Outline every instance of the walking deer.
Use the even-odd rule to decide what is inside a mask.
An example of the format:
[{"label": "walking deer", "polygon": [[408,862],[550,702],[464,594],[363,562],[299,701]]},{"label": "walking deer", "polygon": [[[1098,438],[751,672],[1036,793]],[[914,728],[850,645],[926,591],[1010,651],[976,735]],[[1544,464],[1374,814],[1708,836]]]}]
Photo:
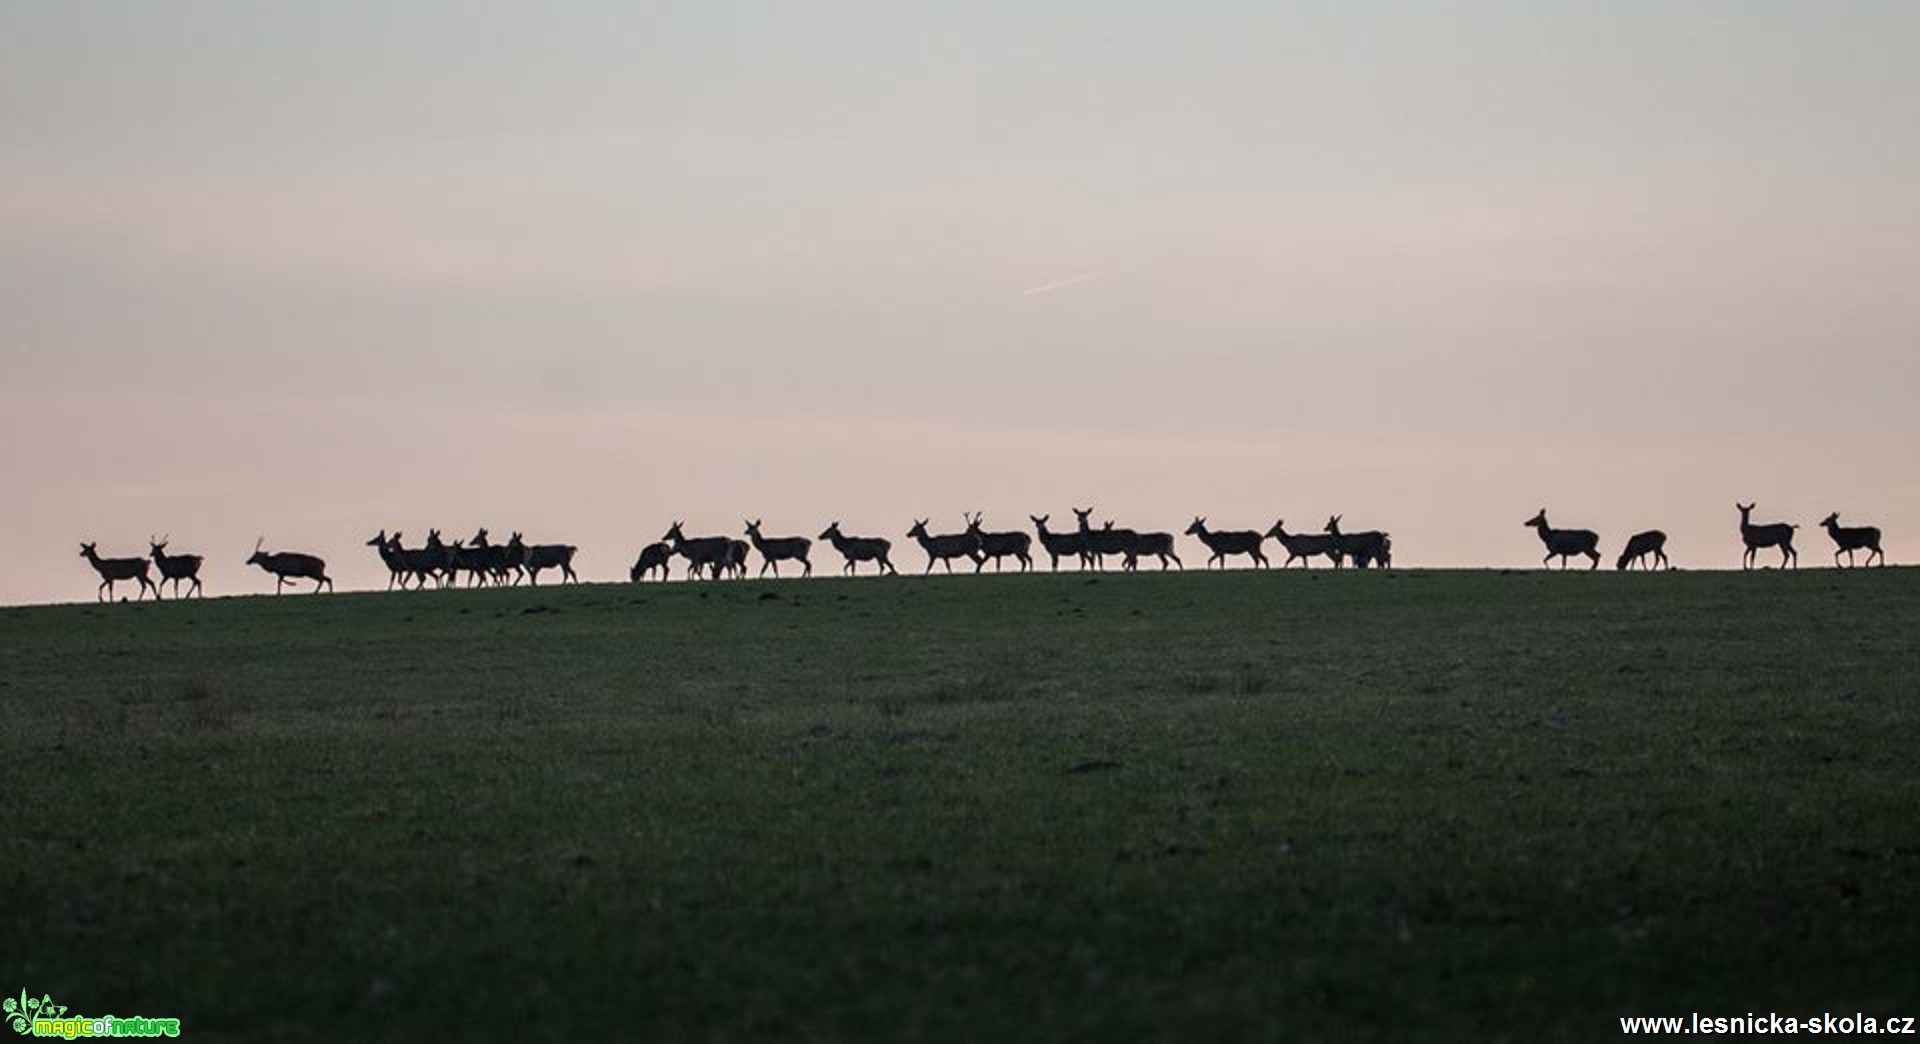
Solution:
[{"label": "walking deer", "polygon": [[1751,524],[1751,513],[1756,504],[1740,504],[1736,502],[1736,507],[1740,514],[1740,532],[1745,549],[1743,556],[1743,569],[1751,569],[1759,549],[1778,546],[1782,553],[1781,568],[1787,568],[1791,562],[1792,568],[1797,568],[1797,552],[1792,545],[1794,531],[1798,528],[1797,524],[1781,523]]},{"label": "walking deer", "polygon": [[976,561],[976,572],[980,571],[986,559],[991,558],[996,565],[996,572],[1000,571],[1002,558],[1009,556],[1015,557],[1020,563],[1022,572],[1030,569],[1032,564],[1030,549],[1033,538],[1021,531],[988,532],[983,529],[983,513],[976,512],[968,521],[967,533],[973,536],[980,556]]},{"label": "walking deer", "polygon": [[811,576],[811,565],[809,559],[811,541],[802,536],[766,538],[761,531],[761,520],[746,521],[746,532],[764,562],[759,575],[763,577],[770,566],[777,578],[780,574],[777,564],[781,561],[799,561],[803,567],[803,576]]},{"label": "walking deer", "polygon": [[898,572],[889,560],[891,544],[887,538],[850,537],[843,534],[840,528],[840,522],[836,519],[817,538],[828,541],[845,560],[843,572],[849,575],[857,575],[857,563],[871,561],[876,563],[876,575]]},{"label": "walking deer", "polygon": [[262,536],[246,564],[259,566],[264,570],[276,576],[276,595],[280,595],[285,584],[291,580],[312,579],[317,583],[312,593],[319,593],[323,586],[331,592],[334,583],[325,575],[325,563],[320,557],[294,552],[282,552],[266,553],[262,549],[265,540]]},{"label": "walking deer", "polygon": [[713,536],[689,538],[684,535],[681,521],[675,521],[662,539],[673,551],[687,560],[687,578],[692,579],[704,572],[710,572],[717,579],[730,554],[730,538],[723,536]]},{"label": "walking deer", "polygon": [[1629,539],[1617,561],[1616,570],[1625,571],[1637,562],[1645,569],[1653,569],[1653,564],[1648,561],[1649,557],[1662,568],[1672,569],[1664,548],[1668,536],[1661,530],[1650,530],[1634,534]]},{"label": "walking deer", "polygon": [[661,581],[669,580],[669,567],[673,549],[665,542],[657,542],[645,546],[641,551],[637,560],[630,570],[630,581],[640,582],[654,570],[659,569]]},{"label": "walking deer", "polygon": [[[1184,565],[1175,552],[1172,534],[1165,532],[1135,532],[1131,548],[1127,551],[1123,560],[1123,568],[1129,571],[1136,570],[1139,558],[1151,555],[1156,557],[1163,571],[1168,567],[1169,558],[1176,568],[1183,570]],[[1104,531],[1113,531],[1113,524],[1111,520],[1105,523]]]},{"label": "walking deer", "polygon": [[1123,568],[1132,568],[1136,560],[1134,553],[1139,541],[1139,535],[1135,530],[1114,528],[1110,521],[1103,529],[1096,530],[1091,527],[1090,520],[1093,509],[1071,508],[1077,517],[1078,533],[1084,542],[1086,559],[1097,569],[1104,569],[1104,558],[1109,555],[1122,555]]},{"label": "walking deer", "polygon": [[169,580],[173,582],[175,595],[179,597],[181,580],[191,581],[187,597],[198,593],[204,598],[203,586],[198,575],[204,557],[197,555],[169,555],[164,552],[170,538],[170,534],[156,542],[150,537],[150,555],[163,578],[155,588],[156,598]]},{"label": "walking deer", "polygon": [[1337,569],[1342,563],[1343,557],[1352,557],[1356,568],[1366,569],[1370,564],[1386,568],[1391,567],[1391,542],[1389,534],[1379,531],[1368,531],[1353,533],[1343,533],[1340,529],[1341,516],[1333,515],[1329,519],[1323,531],[1334,539],[1334,553],[1331,557]]},{"label": "walking deer", "polygon": [[926,527],[928,520],[917,520],[906,534],[917,541],[928,556],[927,566],[923,574],[930,573],[932,566],[937,562],[943,565],[948,573],[952,572],[951,559],[963,557],[975,562],[977,572],[982,560],[975,534],[971,531],[954,534],[931,535]]},{"label": "walking deer", "polygon": [[1185,532],[1196,537],[1213,552],[1206,562],[1210,568],[1216,561],[1222,569],[1226,568],[1228,556],[1248,555],[1257,567],[1264,568],[1270,564],[1262,552],[1263,534],[1252,531],[1212,531],[1207,528],[1205,517],[1197,517]]},{"label": "walking deer", "polygon": [[539,572],[548,568],[559,568],[562,572],[563,582],[578,582],[578,578],[572,567],[572,560],[578,549],[573,545],[528,545],[524,543],[522,534],[516,531],[511,534],[507,547],[506,558],[511,565],[521,570],[527,577],[531,586],[536,586]]},{"label": "walking deer", "polygon": [[1080,560],[1082,568],[1086,567],[1089,555],[1086,549],[1085,533],[1056,533],[1047,529],[1048,515],[1030,516],[1030,520],[1035,524],[1039,540],[1044,550],[1050,555],[1050,569],[1057,572],[1059,560],[1064,557],[1074,557]]},{"label": "walking deer", "polygon": [[1843,527],[1839,525],[1838,514],[1834,511],[1821,522],[1836,546],[1834,558],[1837,568],[1840,554],[1844,551],[1847,555],[1849,568],[1855,564],[1855,552],[1860,549],[1868,549],[1867,565],[1871,566],[1877,555],[1881,565],[1885,565],[1883,552],[1880,545],[1881,533],[1877,527],[1870,526],[1858,527]]},{"label": "walking deer", "polygon": [[140,586],[138,598],[143,599],[146,592],[152,589],[157,601],[160,597],[159,589],[153,585],[148,576],[149,560],[145,558],[116,558],[102,559],[97,555],[95,543],[81,543],[79,556],[87,560],[102,579],[96,593],[96,601],[112,600],[114,584],[124,580],[135,580]]},{"label": "walking deer", "polygon": [[1304,568],[1310,568],[1310,559],[1315,556],[1325,556],[1337,565],[1339,561],[1338,537],[1329,533],[1313,534],[1290,534],[1284,530],[1284,519],[1279,519],[1265,535],[1276,540],[1288,551],[1288,557],[1282,565],[1282,569],[1297,559],[1301,561]]},{"label": "walking deer", "polygon": [[1563,571],[1567,566],[1567,559],[1574,555],[1583,555],[1591,559],[1590,569],[1597,568],[1601,556],[1597,553],[1598,535],[1593,531],[1581,529],[1560,530],[1551,528],[1544,507],[1523,525],[1535,528],[1547,551],[1543,561],[1543,568],[1556,556],[1561,559]]}]

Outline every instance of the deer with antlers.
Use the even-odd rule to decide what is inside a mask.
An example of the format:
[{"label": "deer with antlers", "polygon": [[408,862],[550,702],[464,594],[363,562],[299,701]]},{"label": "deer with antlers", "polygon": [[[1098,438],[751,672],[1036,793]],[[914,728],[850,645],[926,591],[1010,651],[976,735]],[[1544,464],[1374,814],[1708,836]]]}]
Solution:
[{"label": "deer with antlers", "polygon": [[255,565],[276,576],[276,595],[281,594],[285,584],[294,580],[305,579],[315,580],[316,585],[312,593],[318,594],[323,587],[329,591],[333,590],[333,582],[326,576],[324,560],[316,556],[295,552],[279,552],[269,553],[262,551],[265,537],[261,537],[246,564]]},{"label": "deer with antlers", "polygon": [[997,573],[1001,568],[1001,559],[1010,556],[1015,557],[1020,563],[1022,572],[1030,569],[1032,564],[1030,552],[1032,538],[1023,531],[991,532],[985,531],[983,527],[984,513],[976,512],[968,520],[967,533],[974,537],[979,553],[976,563],[976,572],[981,571],[985,561],[990,558],[994,561]]}]

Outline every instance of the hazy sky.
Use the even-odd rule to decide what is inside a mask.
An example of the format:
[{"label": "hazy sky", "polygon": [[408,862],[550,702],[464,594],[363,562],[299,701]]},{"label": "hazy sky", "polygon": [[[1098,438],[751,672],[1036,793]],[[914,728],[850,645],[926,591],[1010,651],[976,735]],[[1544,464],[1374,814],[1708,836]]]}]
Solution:
[{"label": "hazy sky", "polygon": [[1557,524],[1599,528],[1609,555],[1634,528],[1665,527],[1678,565],[1737,565],[1736,497],[1804,526],[1807,565],[1831,553],[1813,524],[1829,510],[1886,528],[1890,556],[1911,562],[1920,538],[1920,285],[1920,5],[1909,2],[1054,3],[886,3],[0,4],[0,441],[8,483],[0,524],[9,552],[0,602],[89,599],[96,581],[76,545],[139,554],[150,531],[207,556],[211,592],[271,591],[271,579],[241,564],[255,542],[324,554],[343,588],[386,578],[364,540],[380,527],[465,536],[477,525],[579,544],[586,575],[621,579],[637,548],[683,517],[691,530],[817,533],[829,519],[901,542],[914,515],[956,528],[965,509],[1007,528],[1087,503],[1131,526],[1318,527],[1329,512],[1392,532],[1403,564],[1531,565],[1541,552],[1522,521],[1544,504]]}]

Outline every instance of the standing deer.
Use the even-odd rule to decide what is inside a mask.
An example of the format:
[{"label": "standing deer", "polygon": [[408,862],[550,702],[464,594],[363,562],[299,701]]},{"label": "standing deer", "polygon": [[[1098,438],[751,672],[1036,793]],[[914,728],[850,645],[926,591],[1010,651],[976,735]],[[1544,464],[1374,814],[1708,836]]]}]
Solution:
[{"label": "standing deer", "polygon": [[843,572],[849,575],[857,575],[857,563],[865,561],[876,562],[876,575],[887,573],[899,574],[889,559],[891,543],[887,538],[848,537],[840,530],[840,522],[836,519],[817,538],[828,541],[845,560]]},{"label": "standing deer", "polygon": [[1649,557],[1661,567],[1669,570],[1673,567],[1663,549],[1668,536],[1661,530],[1650,530],[1634,534],[1628,541],[1617,561],[1616,570],[1624,571],[1637,561],[1644,569],[1653,569],[1653,564],[1648,561]]},{"label": "standing deer", "polygon": [[188,597],[198,592],[204,599],[204,593],[198,573],[203,562],[202,556],[189,554],[185,555],[167,555],[165,549],[171,534],[154,543],[150,535],[150,555],[163,578],[155,588],[156,598],[169,580],[173,582],[175,595],[179,597],[181,580],[191,581]]},{"label": "standing deer", "polygon": [[1283,569],[1296,559],[1301,560],[1304,568],[1310,568],[1310,557],[1323,554],[1337,565],[1339,561],[1338,537],[1332,534],[1290,534],[1284,530],[1284,519],[1279,519],[1265,536],[1275,539],[1288,551],[1288,557],[1282,565]]},{"label": "standing deer", "polygon": [[1371,563],[1386,568],[1391,566],[1391,540],[1388,534],[1378,531],[1367,531],[1355,533],[1343,533],[1340,529],[1340,516],[1334,514],[1329,519],[1323,531],[1334,539],[1334,552],[1332,559],[1337,569],[1342,563],[1343,557],[1352,557],[1356,568],[1365,569]]},{"label": "standing deer", "polygon": [[375,537],[366,541],[366,546],[373,546],[389,572],[389,592],[397,580],[404,591],[406,585],[406,572],[403,560],[403,549],[400,542],[400,535],[397,531],[391,539],[383,528]]},{"label": "standing deer", "polygon": [[1002,557],[1013,556],[1020,562],[1022,571],[1030,570],[1032,563],[1030,552],[1032,538],[1022,531],[986,532],[982,526],[984,514],[976,512],[968,521],[967,533],[974,537],[980,556],[976,561],[976,572],[980,572],[986,559],[990,558],[995,562],[996,572],[1000,571]]},{"label": "standing deer", "polygon": [[1548,553],[1543,559],[1543,568],[1556,556],[1561,559],[1563,571],[1567,565],[1567,559],[1573,555],[1584,555],[1591,559],[1590,569],[1597,568],[1601,558],[1597,551],[1598,535],[1593,531],[1581,529],[1558,530],[1550,527],[1544,507],[1523,525],[1535,528]]},{"label": "standing deer", "polygon": [[138,598],[143,599],[146,592],[151,589],[159,601],[160,593],[148,578],[149,559],[143,558],[122,558],[102,559],[97,555],[95,543],[81,543],[79,556],[86,559],[102,579],[96,591],[96,601],[112,600],[114,583],[125,580],[136,580],[140,586]]},{"label": "standing deer", "polygon": [[917,541],[928,556],[927,566],[923,574],[930,573],[932,566],[937,562],[945,566],[947,572],[951,574],[951,559],[964,557],[975,562],[977,571],[982,561],[977,540],[972,531],[955,534],[930,535],[926,528],[927,520],[917,520],[906,534]]},{"label": "standing deer", "polygon": [[760,527],[760,519],[746,522],[746,532],[764,561],[759,575],[763,577],[770,566],[775,576],[779,576],[778,562],[799,560],[803,567],[803,576],[811,576],[811,567],[809,559],[811,541],[802,536],[768,538],[763,536]]},{"label": "standing deer", "polygon": [[1054,533],[1047,529],[1048,515],[1030,516],[1030,520],[1035,524],[1040,543],[1051,559],[1051,569],[1056,572],[1061,557],[1076,557],[1080,559],[1082,568],[1086,567],[1089,555],[1086,549],[1085,533]]},{"label": "standing deer", "polygon": [[334,583],[325,574],[325,563],[321,558],[303,553],[287,552],[266,553],[261,550],[265,540],[262,536],[246,564],[259,566],[264,570],[276,576],[276,595],[280,595],[285,584],[291,579],[312,579],[317,583],[312,593],[319,593],[323,586],[331,592]]},{"label": "standing deer", "polygon": [[1858,527],[1843,527],[1839,525],[1837,512],[1832,512],[1820,523],[1827,531],[1836,546],[1834,558],[1837,568],[1841,552],[1846,552],[1849,568],[1855,564],[1855,552],[1860,549],[1869,549],[1867,563],[1870,567],[1877,556],[1884,567],[1884,554],[1880,546],[1881,532],[1877,527],[1870,526]]},{"label": "standing deer", "polygon": [[715,579],[720,579],[723,574],[740,579],[745,579],[747,571],[746,565],[750,548],[746,541],[729,538],[723,559],[713,565],[713,574]]},{"label": "standing deer", "polygon": [[1781,567],[1786,569],[1791,561],[1792,568],[1797,568],[1797,552],[1791,544],[1797,524],[1775,523],[1755,525],[1751,523],[1751,513],[1756,504],[1735,504],[1741,516],[1740,531],[1745,549],[1743,557],[1743,569],[1751,569],[1758,550],[1769,547],[1779,547],[1782,555]]},{"label": "standing deer", "polygon": [[[1129,571],[1135,570],[1139,558],[1150,555],[1157,557],[1162,570],[1167,569],[1169,558],[1176,568],[1183,570],[1184,566],[1174,550],[1172,534],[1165,532],[1136,532],[1130,549],[1123,559],[1123,568]],[[1112,531],[1113,524],[1110,519],[1104,526],[1105,531]]]},{"label": "standing deer", "polygon": [[730,554],[730,538],[723,536],[713,536],[690,538],[684,536],[681,521],[675,521],[662,539],[672,548],[673,552],[687,559],[687,578],[692,579],[704,572],[710,572],[717,579]]},{"label": "standing deer", "polygon": [[630,581],[637,582],[642,580],[655,569],[659,570],[662,582],[669,579],[669,566],[673,549],[665,542],[657,542],[645,546],[641,551],[637,560],[630,570]]},{"label": "standing deer", "polygon": [[[437,586],[443,589],[454,579],[457,548],[448,545],[444,542],[439,529],[430,529],[426,543],[421,549],[400,549],[403,562],[416,578],[418,588],[423,588],[429,576],[434,579]],[[399,534],[395,533],[395,541],[397,545]]]},{"label": "standing deer", "polygon": [[1248,555],[1257,567],[1264,568],[1270,564],[1260,549],[1265,535],[1252,531],[1212,531],[1207,529],[1205,517],[1197,517],[1185,533],[1195,536],[1213,552],[1206,562],[1209,567],[1217,561],[1222,569],[1226,568],[1227,557],[1237,555]]},{"label": "standing deer", "polygon": [[1139,534],[1132,529],[1116,529],[1110,523],[1097,531],[1090,526],[1090,518],[1093,508],[1086,509],[1072,508],[1077,518],[1078,532],[1084,542],[1086,559],[1097,569],[1104,569],[1104,558],[1109,555],[1122,555],[1123,568],[1131,568],[1135,561],[1135,553],[1139,540]]},{"label": "standing deer", "polygon": [[571,564],[578,549],[573,545],[525,545],[521,532],[515,531],[511,535],[507,548],[506,558],[510,565],[524,572],[532,586],[537,586],[537,575],[544,569],[557,567],[561,570],[564,582],[579,582]]}]

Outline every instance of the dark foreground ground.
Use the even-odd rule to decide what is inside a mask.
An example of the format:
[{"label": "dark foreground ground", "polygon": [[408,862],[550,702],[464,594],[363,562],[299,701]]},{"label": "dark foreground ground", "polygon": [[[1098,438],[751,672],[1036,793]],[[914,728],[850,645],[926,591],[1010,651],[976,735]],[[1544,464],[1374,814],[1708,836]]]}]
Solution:
[{"label": "dark foreground ground", "polygon": [[190,1039],[936,1038],[963,1040],[1613,1038],[1621,1014],[1920,1013],[1920,734],[1915,718],[1920,572],[1752,574],[1249,573],[784,582],[273,598],[0,611],[0,925],[0,995],[47,994],[76,1013],[180,1016]]}]

